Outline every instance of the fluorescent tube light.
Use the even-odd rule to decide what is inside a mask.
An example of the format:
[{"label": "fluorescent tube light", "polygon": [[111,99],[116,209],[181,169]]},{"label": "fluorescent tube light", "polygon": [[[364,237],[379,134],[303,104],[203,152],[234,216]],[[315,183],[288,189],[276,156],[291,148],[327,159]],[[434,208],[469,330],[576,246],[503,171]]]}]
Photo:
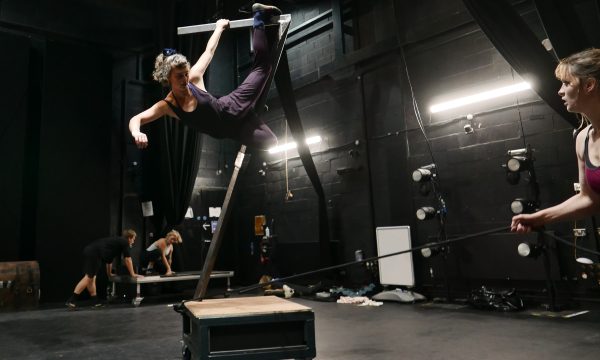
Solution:
[{"label": "fluorescent tube light", "polygon": [[456,99],[434,105],[430,107],[430,112],[435,113],[482,101],[495,98],[514,93],[526,90],[531,88],[530,84],[526,82],[522,82],[517,84],[503,87]]},{"label": "fluorescent tube light", "polygon": [[[295,142],[292,142],[276,146],[268,150],[268,152],[272,154],[284,151],[293,149],[297,147],[297,143]],[[323,140],[322,139],[321,137],[317,135],[306,139],[306,144],[309,145],[319,143]]]}]

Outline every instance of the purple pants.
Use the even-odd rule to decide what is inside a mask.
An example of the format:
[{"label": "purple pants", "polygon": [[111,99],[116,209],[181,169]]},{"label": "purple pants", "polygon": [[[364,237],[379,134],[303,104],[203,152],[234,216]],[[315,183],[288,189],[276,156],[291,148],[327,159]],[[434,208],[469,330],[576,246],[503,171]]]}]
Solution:
[{"label": "purple pants", "polygon": [[264,91],[269,91],[265,87],[267,81],[272,70],[270,51],[271,49],[266,32],[264,28],[255,28],[253,31],[253,44],[255,55],[252,69],[244,81],[234,90],[230,93],[218,99],[218,101],[226,115],[232,119],[241,120],[240,139],[244,144],[263,149],[266,149],[277,144],[277,139],[275,135],[271,130],[258,116],[253,110],[256,103]]}]

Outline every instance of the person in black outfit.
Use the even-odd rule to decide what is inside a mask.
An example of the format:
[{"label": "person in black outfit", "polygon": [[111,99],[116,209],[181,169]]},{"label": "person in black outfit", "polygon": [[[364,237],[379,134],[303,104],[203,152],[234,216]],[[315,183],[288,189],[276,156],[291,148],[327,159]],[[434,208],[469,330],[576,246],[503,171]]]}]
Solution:
[{"label": "person in black outfit", "polygon": [[80,294],[86,289],[88,290],[94,307],[102,306],[102,303],[98,300],[96,292],[96,276],[102,262],[106,264],[106,270],[109,280],[112,275],[112,262],[115,257],[122,255],[127,269],[132,277],[143,277],[135,273],[130,253],[130,249],[136,238],[136,231],[129,229],[123,230],[122,237],[111,237],[99,239],[86,246],[83,251],[84,261],[84,276],[75,287],[74,292],[71,297],[67,300],[66,305],[70,308],[75,308],[77,305],[77,301]]}]

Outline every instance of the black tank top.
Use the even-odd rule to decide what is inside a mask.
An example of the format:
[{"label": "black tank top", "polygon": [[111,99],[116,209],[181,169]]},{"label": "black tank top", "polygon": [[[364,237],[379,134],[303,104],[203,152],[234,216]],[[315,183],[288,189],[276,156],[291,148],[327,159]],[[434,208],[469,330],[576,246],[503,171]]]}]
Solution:
[{"label": "black tank top", "polygon": [[187,84],[192,94],[197,99],[197,105],[195,111],[187,112],[182,109],[180,104],[176,106],[165,100],[164,100],[183,123],[187,126],[216,138],[237,138],[238,129],[235,122],[223,119],[221,107],[215,97],[209,93],[200,89],[191,82]]}]

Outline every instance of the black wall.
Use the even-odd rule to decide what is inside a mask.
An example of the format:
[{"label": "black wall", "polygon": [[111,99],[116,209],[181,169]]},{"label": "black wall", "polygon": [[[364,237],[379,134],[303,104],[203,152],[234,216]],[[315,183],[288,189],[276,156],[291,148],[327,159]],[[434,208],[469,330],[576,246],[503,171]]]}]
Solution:
[{"label": "black wall", "polygon": [[[429,115],[428,107],[437,101],[519,80],[519,75],[514,72],[475,23],[460,1],[428,1],[409,4],[397,1],[355,2],[346,24],[353,26],[354,35],[344,57],[336,57],[334,28],[289,48],[288,55],[299,108],[307,136],[319,133],[325,141],[313,149],[313,157],[326,193],[331,233],[338,262],[353,260],[356,248],[364,250],[366,256],[376,255],[374,232],[376,226],[411,225],[414,246],[436,240],[439,229],[436,222],[417,222],[414,215],[419,207],[434,203],[432,196],[422,196],[410,178],[413,169],[433,162],[425,138],[416,121],[407,71],[438,168],[441,188],[449,210],[446,229],[451,237],[509,225],[511,216],[509,205],[513,198],[532,194],[525,182],[512,186],[505,181],[506,150],[532,146],[535,150],[535,164],[541,189],[542,206],[547,207],[572,195],[572,184],[577,178],[572,127],[529,91],[465,108]],[[240,198],[240,244],[242,263],[248,276],[237,279],[250,283],[255,281],[258,258],[249,244],[257,241],[252,232],[253,215],[264,214],[275,222],[274,231],[278,236],[279,270],[286,275],[317,268],[317,197],[294,151],[288,154],[287,182],[295,197],[285,200],[286,175],[284,155],[256,154],[243,178]],[[515,242],[527,238],[508,234],[503,236],[481,238],[453,247],[447,265],[435,259],[415,258],[418,285],[435,292],[445,271],[452,279],[454,289],[464,291],[481,282],[499,281],[505,285],[515,285],[517,280],[532,281],[527,286],[543,290],[541,261],[517,257]],[[573,261],[571,250],[560,245],[552,258],[554,279],[576,279],[579,268]],[[283,114],[274,92],[265,118],[283,143],[286,132]],[[541,40],[544,34],[531,2],[514,2],[514,6]],[[296,25],[329,9],[321,3],[289,8]],[[363,284],[373,279],[367,270],[350,269],[343,279],[352,285]],[[562,235],[569,236],[571,223],[552,226]],[[463,129],[467,123],[476,130],[468,135]],[[515,276],[514,268],[523,269],[521,276]],[[473,120],[467,120],[466,114],[474,114]],[[350,61],[360,55],[362,60]],[[504,261],[497,261],[501,253]]]},{"label": "black wall", "polygon": [[[81,276],[81,264],[80,255],[84,246],[93,240],[110,234],[109,221],[109,198],[105,195],[109,193],[110,129],[111,120],[110,111],[111,61],[109,56],[93,49],[48,40],[45,47],[44,60],[42,115],[40,127],[40,151],[39,158],[37,215],[36,258],[40,262],[41,282],[45,300],[62,298]],[[77,61],[66,61],[65,53],[77,52]]]},{"label": "black wall", "polygon": [[[352,260],[358,248],[367,256],[376,255],[375,226],[411,225],[414,246],[437,239],[437,223],[415,221],[416,208],[432,203],[432,196],[422,196],[409,176],[416,167],[433,162],[425,138],[418,125],[412,103],[411,84],[438,167],[441,189],[448,206],[447,233],[456,236],[509,224],[511,199],[528,193],[527,184],[509,185],[504,179],[506,151],[530,144],[534,150],[543,206],[550,206],[570,196],[577,176],[571,126],[529,92],[430,116],[428,106],[438,101],[505,82],[518,81],[518,76],[491,44],[459,0],[425,0],[417,3],[394,0],[347,1],[343,27],[335,27],[335,14],[312,26],[322,30],[287,49],[299,109],[307,136],[321,135],[324,142],[311,148],[326,196],[335,263]],[[146,199],[149,174],[144,168],[144,154],[135,150],[125,129],[129,117],[156,99],[157,87],[147,84],[155,51],[147,46],[156,36],[151,12],[143,1],[132,2],[130,10],[109,2],[96,12],[91,25],[59,18],[53,9],[28,18],[32,6],[4,0],[0,9],[0,45],[12,55],[0,57],[0,69],[10,88],[0,100],[4,112],[0,117],[1,161],[0,192],[2,231],[0,261],[37,259],[41,264],[43,301],[63,300],[81,275],[80,251],[88,242],[132,225],[141,234],[136,253],[156,226],[141,217],[139,202]],[[290,150],[287,156],[253,152],[239,186],[239,195],[219,266],[236,270],[236,281],[246,284],[256,282],[261,274],[257,249],[259,238],[253,235],[254,215],[266,215],[277,237],[277,265],[280,276],[318,268],[318,199],[296,153]],[[514,257],[515,235],[475,239],[452,249],[449,265],[415,256],[418,286],[431,293],[439,291],[442,276],[452,277],[452,287],[461,292],[484,281],[529,281],[529,286],[541,291],[540,262]],[[219,199],[228,183],[238,143],[205,138],[191,206],[196,216],[180,225],[185,241],[176,258],[181,270],[200,268],[203,241],[210,237],[202,228],[209,194]],[[235,87],[248,71],[248,34],[232,33],[224,37],[208,76],[208,88],[220,96]],[[589,295],[590,284],[577,279],[580,268],[574,263],[572,249],[557,246],[553,277],[568,280],[574,291]],[[292,28],[332,8],[331,1],[281,2],[284,12],[293,14]],[[270,109],[264,119],[285,143],[286,124],[275,89],[268,102]],[[545,35],[531,0],[511,2],[541,40]],[[375,274],[360,266],[337,274],[346,285],[359,286],[375,280]],[[585,28],[597,39],[598,20],[589,21],[589,0],[575,2]],[[86,1],[72,12],[90,13],[96,2]],[[564,235],[570,234],[570,223],[550,227]],[[473,134],[464,134],[466,123],[475,127]],[[204,22],[213,14],[207,5]],[[289,187],[294,197],[284,198]],[[593,246],[591,238],[581,244]],[[126,34],[117,40],[113,33]]]},{"label": "black wall", "polygon": [[69,293],[81,274],[80,254],[85,245],[95,239],[110,234],[108,218],[110,197],[108,198],[110,150],[110,91],[111,58],[104,53],[91,48],[70,43],[27,38],[3,32],[1,39],[3,48],[10,49],[14,57],[4,66],[6,78],[10,79],[11,88],[2,99],[7,102],[3,108],[8,110],[3,117],[3,152],[2,167],[3,227],[7,232],[2,241],[2,261],[37,260],[40,266],[43,301],[59,300]]},{"label": "black wall", "polygon": [[27,154],[28,100],[27,96],[29,84],[29,62],[30,40],[24,37],[0,33],[0,43],[6,48],[11,50],[11,56],[3,56],[0,60],[0,74],[11,87],[11,91],[5,91],[0,99],[0,107],[4,109],[0,119],[0,161],[2,168],[0,175],[0,189],[6,189],[0,192],[0,216],[1,228],[4,234],[3,249],[0,253],[0,261],[6,261],[18,258],[21,251],[31,257],[31,252],[26,245],[20,245],[23,215],[27,210],[23,200],[26,195],[25,181],[28,177]]}]

